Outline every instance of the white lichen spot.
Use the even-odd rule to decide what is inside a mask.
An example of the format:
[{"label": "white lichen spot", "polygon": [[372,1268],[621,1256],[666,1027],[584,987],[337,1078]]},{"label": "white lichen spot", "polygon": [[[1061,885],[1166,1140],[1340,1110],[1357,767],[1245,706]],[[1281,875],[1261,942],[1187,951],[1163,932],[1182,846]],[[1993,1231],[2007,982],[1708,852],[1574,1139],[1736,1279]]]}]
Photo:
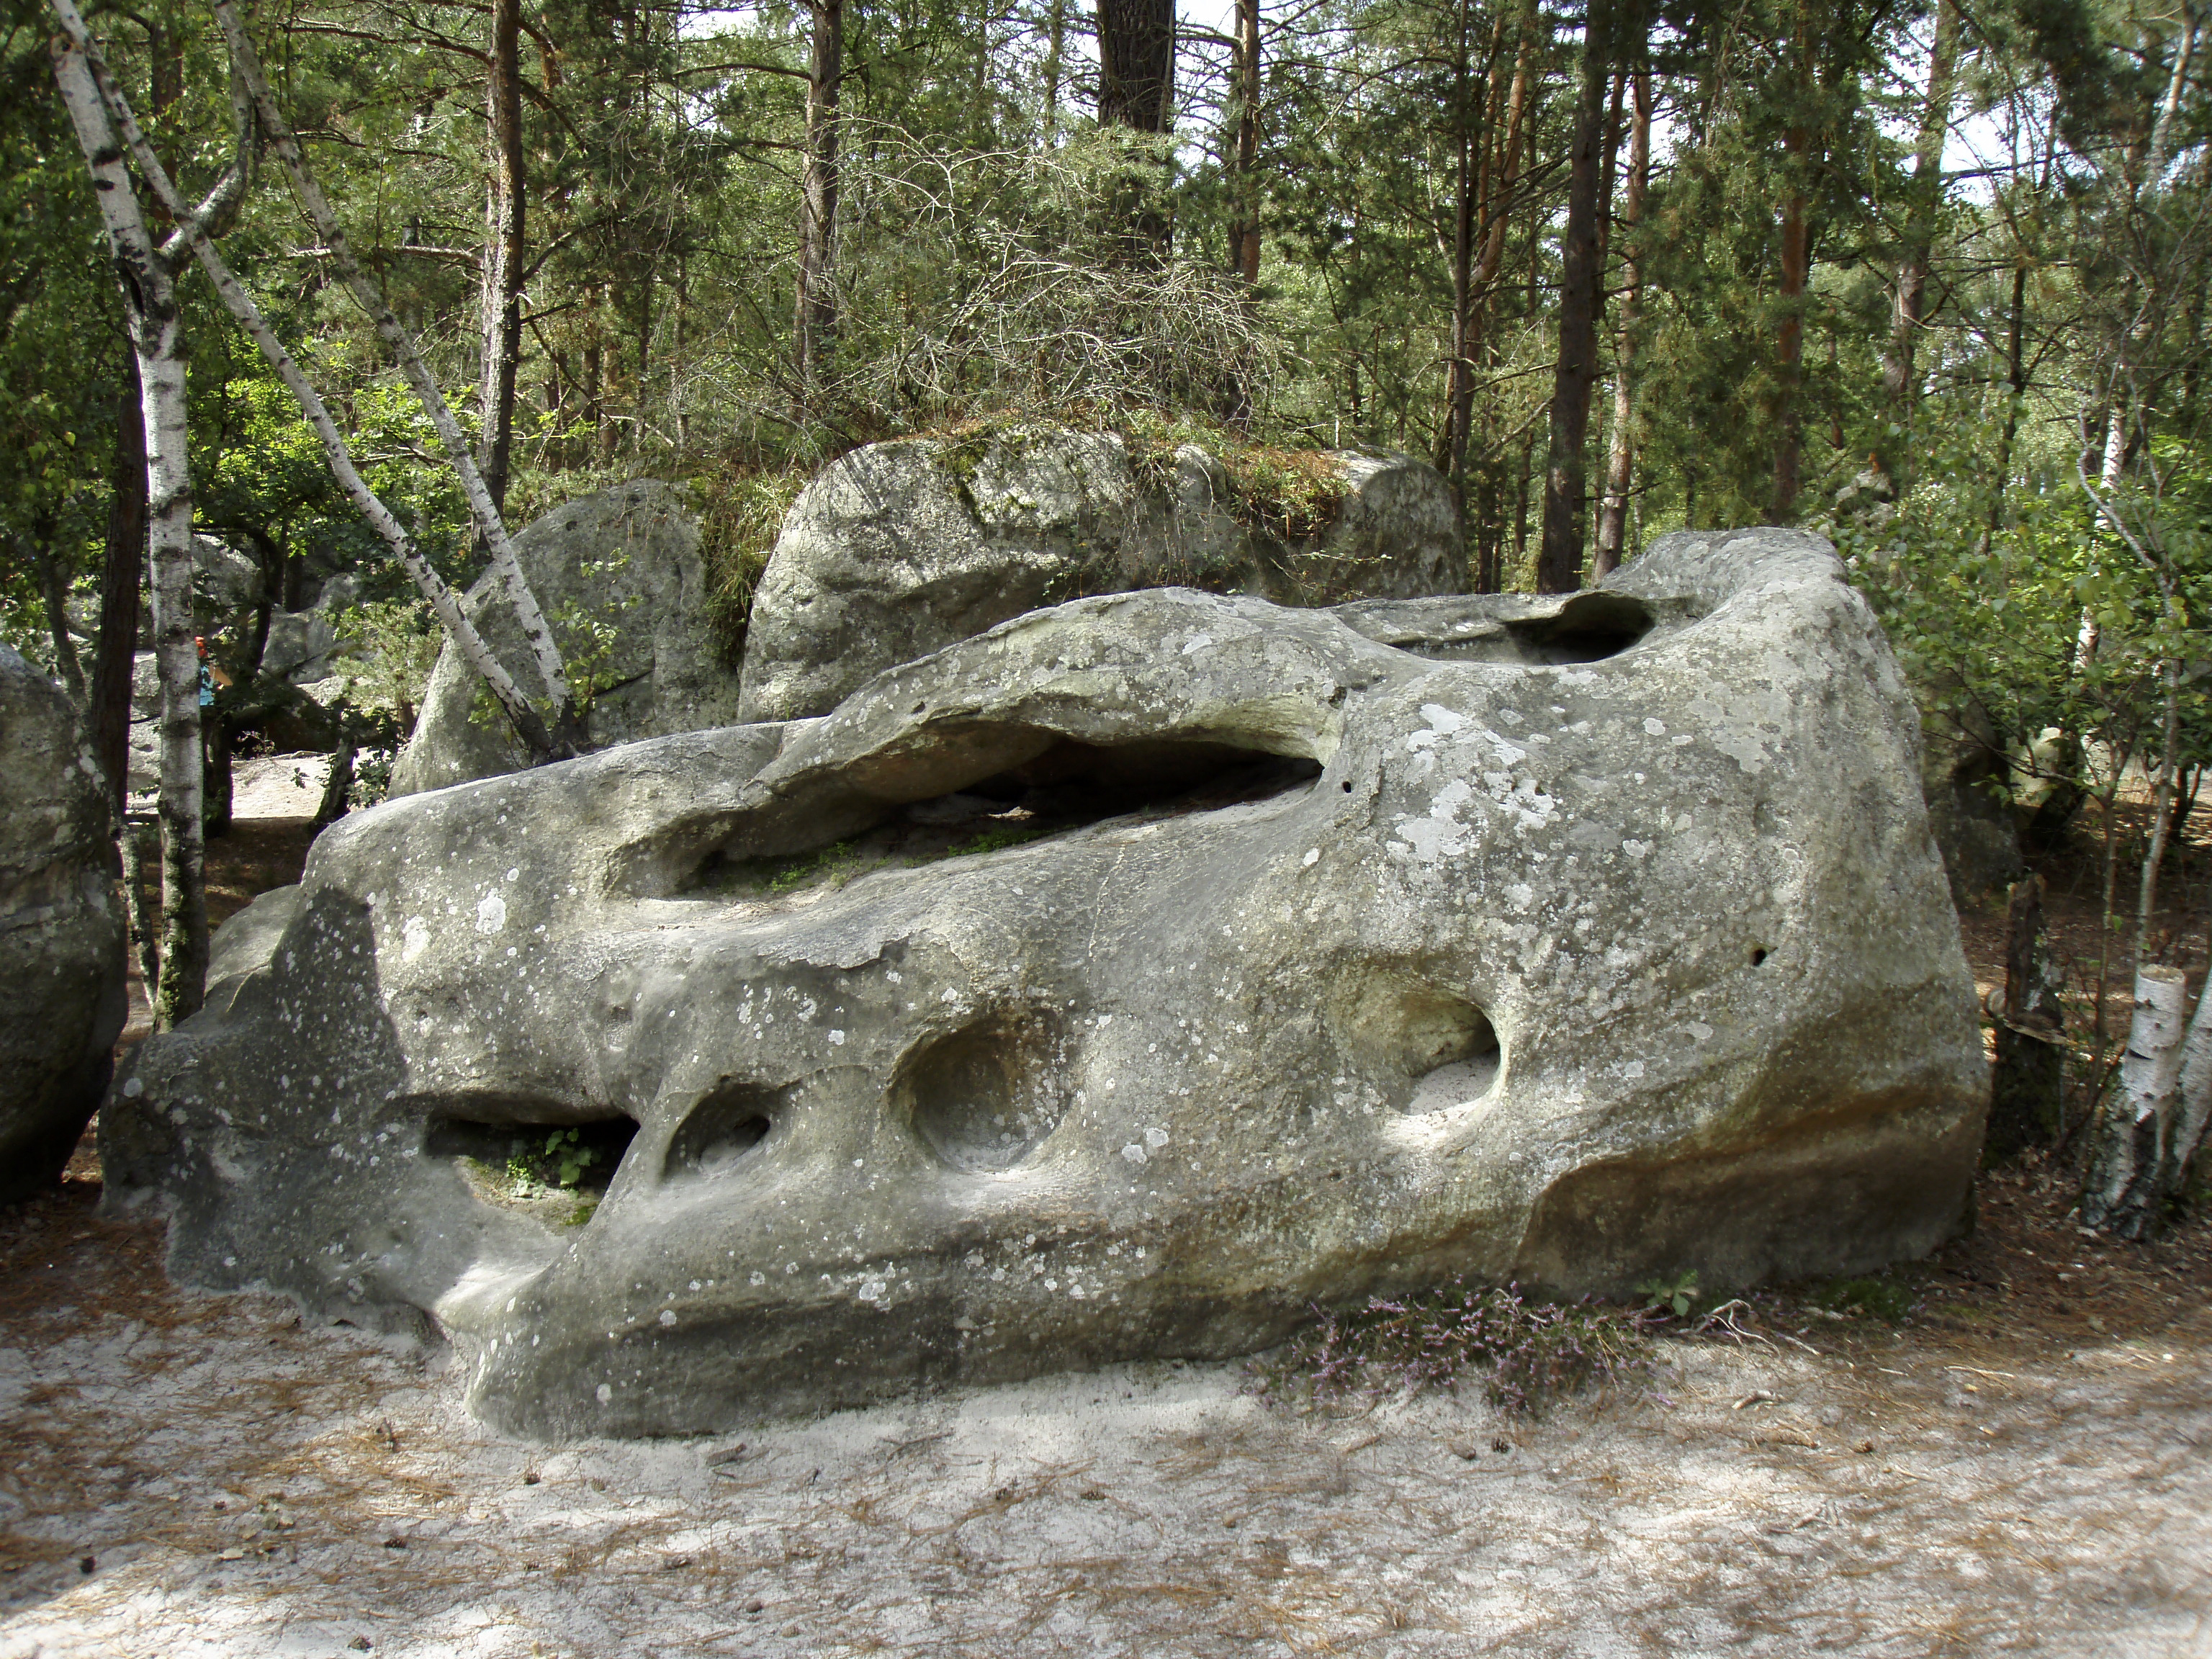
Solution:
[{"label": "white lichen spot", "polygon": [[664,1328],[672,1328],[677,1323],[677,1316],[672,1310],[663,1309],[659,1315],[659,1323]]},{"label": "white lichen spot", "polygon": [[601,1406],[608,1405],[611,1399],[612,1390],[611,1385],[603,1382],[595,1389],[595,1398]]},{"label": "white lichen spot", "polygon": [[1125,1145],[1121,1150],[1121,1155],[1132,1164],[1142,1165],[1148,1161],[1148,1156],[1144,1146],[1133,1142]]},{"label": "white lichen spot", "polygon": [[1664,722],[1655,717],[1648,717],[1642,722],[1644,731],[1649,735],[1659,737],[1667,735],[1668,729]]},{"label": "white lichen spot", "polygon": [[477,907],[476,928],[478,933],[486,935],[495,934],[503,929],[507,917],[507,908],[502,896],[495,890],[486,894]]},{"label": "white lichen spot", "polygon": [[403,962],[412,960],[428,946],[430,940],[429,928],[422,917],[417,916],[408,918],[402,929]]}]

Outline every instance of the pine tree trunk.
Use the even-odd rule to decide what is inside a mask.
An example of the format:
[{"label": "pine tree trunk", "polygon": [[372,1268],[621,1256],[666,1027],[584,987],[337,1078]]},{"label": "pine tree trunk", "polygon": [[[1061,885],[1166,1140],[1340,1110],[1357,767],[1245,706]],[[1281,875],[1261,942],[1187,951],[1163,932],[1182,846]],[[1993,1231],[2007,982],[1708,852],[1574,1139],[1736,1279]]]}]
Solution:
[{"label": "pine tree trunk", "polygon": [[795,369],[803,396],[811,403],[833,359],[836,316],[834,264],[834,244],[839,185],[839,100],[842,74],[842,0],[811,0],[811,24],[810,67],[807,82],[795,340]]},{"label": "pine tree trunk", "polygon": [[1100,67],[1097,106],[1101,125],[1121,125],[1139,132],[1157,134],[1167,131],[1172,105],[1176,19],[1174,0],[1097,0],[1097,20]]},{"label": "pine tree trunk", "polygon": [[[1960,30],[1958,0],[1938,0],[1927,91],[1917,135],[1914,172],[1899,259],[1891,334],[1883,364],[1883,383],[1899,425],[1908,422],[1917,398],[1916,346],[1923,319],[1935,224],[1942,194],[1942,153],[1949,129]],[[1900,469],[1893,464],[1887,470],[1895,477]]]},{"label": "pine tree trunk", "polygon": [[491,162],[482,288],[483,359],[479,404],[482,422],[476,458],[491,501],[503,512],[511,464],[513,425],[522,330],[522,283],[526,256],[526,177],[521,126],[520,0],[494,0],[492,48],[488,76],[487,112]]},{"label": "pine tree trunk", "polygon": [[1563,237],[1558,354],[1546,465],[1542,527],[1535,581],[1539,592],[1571,592],[1579,586],[1583,562],[1587,495],[1585,450],[1590,403],[1597,371],[1597,329],[1602,309],[1601,185],[1607,92],[1611,76],[1614,0],[1592,0],[1588,10],[1570,165],[1567,216]]},{"label": "pine tree trunk", "polygon": [[1623,262],[1612,436],[1604,502],[1599,525],[1593,574],[1601,579],[1620,567],[1625,549],[1628,500],[1633,477],[1634,445],[1632,434],[1635,332],[1642,306],[1642,255],[1634,238],[1641,220],[1649,182],[1651,90],[1649,67],[1639,67],[1632,75],[1632,112],[1626,196],[1620,216]]},{"label": "pine tree trunk", "polygon": [[1260,0],[1236,0],[1237,32],[1233,68],[1236,139],[1234,146],[1236,219],[1231,231],[1232,269],[1246,284],[1257,284],[1261,262],[1260,182],[1258,174],[1261,76]]},{"label": "pine tree trunk", "polygon": [[1810,149],[1810,133],[1803,127],[1791,127],[1785,135],[1785,150],[1791,164],[1782,210],[1779,293],[1782,308],[1776,347],[1775,442],[1771,513],[1777,524],[1794,523],[1801,486],[1802,448],[1802,390],[1805,300],[1809,281],[1809,236],[1808,202],[1797,175]]}]

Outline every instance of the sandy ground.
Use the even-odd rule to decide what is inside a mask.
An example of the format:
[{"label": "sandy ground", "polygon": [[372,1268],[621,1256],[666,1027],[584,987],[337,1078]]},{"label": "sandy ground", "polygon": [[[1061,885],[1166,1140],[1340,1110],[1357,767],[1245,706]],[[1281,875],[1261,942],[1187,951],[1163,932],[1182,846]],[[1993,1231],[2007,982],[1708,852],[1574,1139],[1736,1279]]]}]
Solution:
[{"label": "sandy ground", "polygon": [[[0,1219],[0,1656],[603,1656],[959,1654],[1023,1656],[1529,1655],[2212,1656],[2212,1215],[2142,1248],[2080,1236],[2064,1181],[2032,1170],[1985,1179],[1974,1236],[1895,1277],[1916,1307],[1902,1322],[1821,1311],[1817,1285],[1763,1297],[1729,1330],[1662,1340],[1650,1384],[1569,1403],[1537,1421],[1498,1417],[1471,1389],[1317,1417],[1262,1407],[1236,1366],[1157,1364],[932,1398],[702,1440],[539,1447],[496,1440],[465,1417],[443,1353],[308,1323],[274,1298],[195,1296],[165,1282],[159,1223],[100,1217],[89,1142],[61,1191]],[[250,820],[210,851],[222,911],[295,874],[311,826],[293,817]],[[270,766],[270,806],[292,808],[301,788]],[[1990,951],[1969,918],[1968,947],[1988,979]]]},{"label": "sandy ground", "polygon": [[1322,1418],[1261,1406],[1236,1367],[1157,1364],[931,1398],[706,1440],[538,1447],[495,1440],[466,1419],[441,1354],[308,1325],[275,1299],[179,1293],[161,1278],[157,1224],[98,1217],[95,1186],[81,1179],[0,1224],[0,1656],[283,1656],[1132,1655],[1743,1654],[2191,1656],[2212,1654],[2212,1234],[2203,1220],[2152,1248],[2093,1244],[2065,1222],[2063,1189],[2016,1177],[1989,1183],[1977,1236],[1903,1277],[1922,1307],[1898,1327],[1869,1315],[1822,1318],[1802,1299],[1764,1299],[1749,1340],[1717,1334],[1662,1341],[1650,1387],[1574,1402],[1535,1422],[1500,1418],[1471,1395],[1431,1396]]}]

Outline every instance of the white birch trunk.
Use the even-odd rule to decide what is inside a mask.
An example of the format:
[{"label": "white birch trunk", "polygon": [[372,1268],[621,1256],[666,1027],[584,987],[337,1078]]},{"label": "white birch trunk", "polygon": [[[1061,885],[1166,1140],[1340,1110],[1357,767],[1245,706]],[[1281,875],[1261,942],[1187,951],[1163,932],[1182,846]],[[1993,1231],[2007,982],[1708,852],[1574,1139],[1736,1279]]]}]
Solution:
[{"label": "white birch trunk", "polygon": [[53,52],[58,86],[93,177],[139,367],[147,453],[149,550],[153,595],[153,624],[160,689],[158,813],[162,832],[161,962],[153,1000],[155,1028],[167,1030],[198,1011],[204,1000],[209,944],[204,877],[203,770],[198,665],[192,612],[191,493],[187,447],[185,368],[172,266],[153,242],[82,46],[82,22],[76,32],[55,37]]},{"label": "white birch trunk", "polygon": [[2185,976],[2175,968],[2151,965],[2137,969],[2134,1015],[2115,1086],[2105,1103],[2080,1209],[2083,1224],[2138,1239],[2156,1230],[2165,1194],[2159,1183],[2175,1138],[2188,1007]]},{"label": "white birch trunk", "polygon": [[[530,751],[543,752],[550,746],[543,722],[437,572],[416,548],[405,529],[361,477],[324,402],[263,317],[252,298],[228,268],[202,225],[182,207],[181,199],[124,97],[95,55],[90,64],[99,94],[156,197],[177,216],[187,240],[225,304],[299,403],[317,434],[334,476],[416,584],[465,660],[483,678]],[[70,0],[56,0],[72,33],[82,30]]]},{"label": "white birch trunk", "polygon": [[2179,1194],[2187,1181],[2212,1123],[2212,996],[2201,994],[2185,1041],[2173,1126],[2159,1175],[2161,1195]]},{"label": "white birch trunk", "polygon": [[523,574],[498,508],[492,501],[460,424],[410,338],[360,264],[333,210],[309,169],[295,136],[283,116],[251,40],[230,0],[216,0],[214,9],[236,70],[251,94],[270,147],[292,179],[294,187],[340,274],[374,325],[429,416],[471,508],[471,515],[532,655],[547,696],[556,711],[554,738],[558,748],[574,748],[574,726],[580,717],[550,628]]}]

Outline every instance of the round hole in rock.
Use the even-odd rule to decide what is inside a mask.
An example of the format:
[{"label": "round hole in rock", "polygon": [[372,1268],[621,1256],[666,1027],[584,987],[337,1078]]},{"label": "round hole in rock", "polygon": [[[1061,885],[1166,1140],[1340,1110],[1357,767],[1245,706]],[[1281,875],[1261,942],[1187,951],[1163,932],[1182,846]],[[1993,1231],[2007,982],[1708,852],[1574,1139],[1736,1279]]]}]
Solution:
[{"label": "round hole in rock", "polygon": [[1411,1114],[1436,1112],[1479,1098],[1494,1085],[1503,1063],[1499,1039],[1486,1013],[1472,1001],[1413,974],[1388,969],[1347,975],[1329,1009],[1329,1022],[1349,1055],[1378,1078]]},{"label": "round hole in rock", "polygon": [[736,1170],[766,1140],[784,1110],[786,1091],[749,1083],[725,1083],[703,1098],[688,1112],[671,1139],[661,1169],[663,1180],[720,1176]]},{"label": "round hole in rock", "polygon": [[1770,952],[1764,947],[1754,947],[1749,955],[1750,966],[1756,968],[1761,965],[1767,958]]},{"label": "round hole in rock", "polygon": [[930,1040],[901,1062],[892,1095],[922,1139],[944,1162],[958,1170],[981,1173],[1011,1169],[1026,1159],[1056,1127],[1066,1109],[1060,1082],[1062,1060],[1055,1027],[1039,1012],[996,1012],[957,1030]]}]

